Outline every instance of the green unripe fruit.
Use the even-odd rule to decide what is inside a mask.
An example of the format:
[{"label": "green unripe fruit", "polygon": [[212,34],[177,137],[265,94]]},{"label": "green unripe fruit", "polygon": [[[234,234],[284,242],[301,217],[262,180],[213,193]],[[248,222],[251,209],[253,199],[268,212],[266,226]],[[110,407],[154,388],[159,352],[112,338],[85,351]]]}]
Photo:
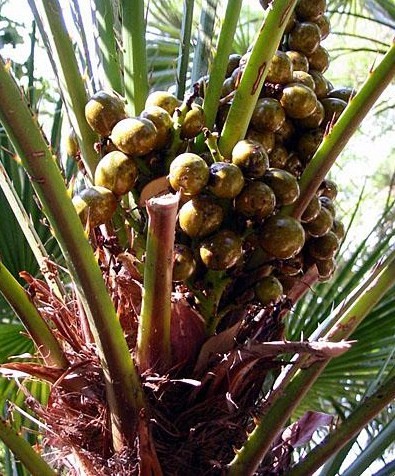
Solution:
[{"label": "green unripe fruit", "polygon": [[198,155],[191,153],[183,153],[176,157],[171,163],[168,177],[170,184],[174,190],[182,190],[187,195],[197,195],[207,184],[209,177],[209,168],[206,162]]},{"label": "green unripe fruit", "polygon": [[110,138],[117,148],[121,151],[133,157],[137,157],[145,155],[152,151],[155,148],[157,139],[157,130],[153,122],[147,119],[135,117],[137,118],[126,118],[117,123],[112,130]]},{"label": "green unripe fruit", "polygon": [[210,172],[208,186],[209,191],[216,196],[220,198],[234,198],[240,193],[244,185],[244,178],[241,170],[236,164],[225,162],[216,162],[210,166]]},{"label": "green unripe fruit", "polygon": [[288,259],[293,257],[301,251],[305,241],[305,233],[303,228],[297,220],[288,216],[271,216],[263,224],[259,237],[259,243],[262,248],[271,255],[276,258],[283,259]]},{"label": "green unripe fruit", "polygon": [[283,287],[280,281],[276,277],[272,276],[268,276],[261,279],[255,286],[254,290],[257,298],[263,306],[272,305],[277,303],[281,298],[283,294]]},{"label": "green unripe fruit", "polygon": [[232,151],[232,163],[239,167],[242,171],[245,177],[252,178],[257,178],[262,177],[269,166],[269,160],[268,155],[262,144],[256,141],[248,139],[238,141]]},{"label": "green unripe fruit", "polygon": [[286,84],[292,80],[292,74],[293,68],[292,63],[289,57],[285,53],[281,51],[277,51],[273,57],[266,77],[267,81],[278,84]]},{"label": "green unripe fruit", "polygon": [[308,242],[308,251],[311,257],[317,260],[325,260],[333,258],[339,246],[339,242],[337,236],[333,232],[329,231],[329,232],[322,236],[317,238],[314,238]]},{"label": "green unripe fruit", "polygon": [[235,207],[236,211],[249,218],[254,218],[263,219],[273,213],[276,203],[276,198],[272,189],[267,185],[259,181],[254,181],[248,183],[236,198],[235,203]]},{"label": "green unripe fruit", "polygon": [[152,121],[155,126],[157,131],[155,149],[159,150],[165,148],[169,144],[171,136],[173,124],[172,119],[169,113],[164,109],[158,106],[150,106],[144,109],[140,115],[140,117]]},{"label": "green unripe fruit", "polygon": [[180,244],[174,244],[173,263],[173,271],[172,278],[174,282],[179,282],[186,281],[194,272],[196,268],[196,262],[194,258],[192,250],[188,247],[184,245]]},{"label": "green unripe fruit", "polygon": [[158,106],[164,109],[172,116],[174,115],[175,109],[181,105],[181,101],[177,97],[170,93],[166,91],[155,91],[150,93],[147,99],[145,104],[145,108],[152,106]]},{"label": "green unripe fruit", "polygon": [[180,227],[185,234],[192,238],[199,238],[204,237],[216,231],[220,227],[223,220],[224,214],[222,207],[216,203],[209,197],[199,197],[201,196],[193,198],[180,207],[178,219]]},{"label": "green unripe fruit", "polygon": [[319,46],[321,38],[321,32],[317,24],[310,22],[302,22],[300,23],[296,23],[293,29],[289,34],[288,41],[289,47],[291,50],[295,50],[299,51],[307,56],[311,55],[316,49]]},{"label": "green unripe fruit", "polygon": [[199,250],[201,260],[208,269],[220,271],[221,270],[226,270],[234,266],[239,261],[242,256],[242,241],[240,237],[232,231],[226,230],[221,230],[216,234],[208,238],[201,243]]},{"label": "green unripe fruit", "polygon": [[115,195],[109,190],[100,186],[94,186],[83,190],[80,194],[73,197],[72,201],[77,213],[79,216],[84,226],[86,226],[88,221],[91,229],[106,222],[112,218],[117,206],[117,201]]},{"label": "green unripe fruit", "polygon": [[94,181],[95,185],[102,186],[112,191],[116,196],[120,196],[130,191],[133,187],[137,178],[138,170],[136,165],[132,158],[119,151],[114,151],[105,155],[100,161],[95,171]]},{"label": "green unripe fruit", "polygon": [[271,168],[264,174],[263,180],[273,191],[276,197],[276,203],[278,207],[291,204],[295,202],[299,196],[300,191],[299,186],[297,180],[295,176],[285,170],[273,168]]},{"label": "green unripe fruit", "polygon": [[85,107],[85,116],[88,123],[91,128],[100,135],[104,137],[108,137],[116,123],[117,123],[126,117],[126,114],[123,101],[119,97],[104,91],[97,91],[89,100]]},{"label": "green unripe fruit", "polygon": [[80,150],[76,134],[73,128],[70,128],[69,132],[66,137],[65,142],[65,147],[67,155],[75,158],[78,154]]},{"label": "green unripe fruit", "polygon": [[202,130],[205,124],[205,115],[202,107],[197,104],[193,104],[191,109],[187,112],[181,126],[181,138],[186,139],[192,139],[198,135]]},{"label": "green unripe fruit", "polygon": [[288,116],[295,119],[302,119],[313,113],[317,106],[317,97],[313,90],[303,84],[295,83],[291,83],[284,88],[281,96],[280,101]]},{"label": "green unripe fruit", "polygon": [[311,236],[315,237],[319,237],[324,235],[329,232],[333,224],[333,218],[330,212],[326,208],[322,207],[321,208],[317,216],[313,220],[309,222],[304,225],[305,229],[309,234]]},{"label": "green unripe fruit", "polygon": [[253,128],[259,131],[268,131],[275,132],[280,129],[286,118],[284,110],[279,101],[273,98],[263,98],[258,100],[254,109],[251,119],[251,124]]}]

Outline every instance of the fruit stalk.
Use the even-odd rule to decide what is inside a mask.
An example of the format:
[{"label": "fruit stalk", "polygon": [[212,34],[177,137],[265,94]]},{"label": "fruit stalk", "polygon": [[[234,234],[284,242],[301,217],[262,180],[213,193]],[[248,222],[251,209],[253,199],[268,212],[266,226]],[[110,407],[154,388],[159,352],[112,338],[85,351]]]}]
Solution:
[{"label": "fruit stalk", "polygon": [[298,0],[276,0],[260,28],[243,73],[227,117],[219,144],[220,150],[225,157],[229,157],[233,148],[238,141],[244,139],[252,114],[271,63],[271,61],[278,47],[288,21]]},{"label": "fruit stalk", "polygon": [[168,194],[163,196],[150,199],[146,204],[148,216],[148,227],[144,273],[144,284],[142,306],[139,324],[137,350],[137,360],[141,372],[151,369],[157,372],[166,372],[171,364],[171,353],[170,336],[171,314],[172,268],[176,219],[179,200],[179,195]]}]

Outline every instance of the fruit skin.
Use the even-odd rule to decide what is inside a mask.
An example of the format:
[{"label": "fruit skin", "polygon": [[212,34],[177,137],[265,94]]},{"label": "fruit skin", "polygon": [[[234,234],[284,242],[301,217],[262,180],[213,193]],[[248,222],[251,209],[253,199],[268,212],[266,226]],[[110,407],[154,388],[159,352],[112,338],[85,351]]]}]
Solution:
[{"label": "fruit skin", "polygon": [[234,198],[240,193],[244,185],[244,177],[240,168],[236,164],[225,162],[216,162],[210,166],[210,172],[208,186],[209,191],[218,198]]},{"label": "fruit skin", "polygon": [[196,195],[205,187],[208,182],[209,176],[209,168],[206,162],[199,156],[195,154],[186,152],[179,155],[171,163],[168,177],[170,184],[174,190],[181,190],[187,195]]},{"label": "fruit skin", "polygon": [[266,80],[273,83],[280,84],[285,84],[291,81],[292,77],[293,67],[292,62],[288,56],[282,51],[277,51],[273,57],[267,74]]},{"label": "fruit skin", "polygon": [[155,148],[157,139],[157,130],[153,122],[147,119],[135,117],[136,118],[127,118],[120,121],[116,124],[112,130],[110,138],[117,148],[123,152],[133,157],[137,157],[145,155],[152,151]]},{"label": "fruit skin", "polygon": [[314,238],[308,242],[308,246],[307,246],[310,256],[316,260],[327,260],[333,258],[339,246],[339,242],[337,237],[334,232],[329,231],[329,232],[322,236],[317,238]]},{"label": "fruit skin", "polygon": [[191,238],[202,238],[218,230],[223,220],[224,214],[222,207],[216,203],[211,198],[199,196],[193,198],[180,207],[178,219],[181,230]]},{"label": "fruit skin", "polygon": [[80,150],[76,134],[73,128],[70,128],[69,132],[66,137],[65,143],[65,147],[67,155],[71,157],[76,157],[78,154]]},{"label": "fruit skin", "polygon": [[192,139],[198,135],[202,130],[205,125],[205,115],[202,107],[197,104],[193,104],[190,110],[186,114],[181,126],[181,130],[180,135],[182,139]]},{"label": "fruit skin", "polygon": [[123,101],[119,97],[104,91],[99,91],[90,98],[85,107],[85,116],[88,123],[91,128],[100,135],[107,138],[110,135],[111,131],[115,124],[125,118],[126,118],[126,114]]},{"label": "fruit skin", "polygon": [[203,241],[200,245],[199,252],[201,260],[208,269],[220,271],[221,270],[226,270],[232,267],[241,259],[243,251],[242,250],[242,241],[240,237],[232,231],[226,230],[222,230]]},{"label": "fruit skin", "polygon": [[176,108],[181,105],[181,101],[176,97],[172,94],[166,91],[155,91],[150,93],[146,100],[145,107],[146,108],[150,106],[158,106],[164,109],[172,116],[174,113]]},{"label": "fruit skin", "polygon": [[286,55],[290,58],[293,66],[293,72],[298,71],[303,71],[307,73],[309,69],[309,65],[308,58],[302,53],[298,51],[290,50],[286,51]]},{"label": "fruit skin", "polygon": [[275,168],[271,168],[264,174],[263,180],[273,191],[276,197],[276,202],[277,206],[289,205],[295,202],[299,196],[300,191],[298,183],[296,178],[290,173],[284,170]]},{"label": "fruit skin", "polygon": [[276,258],[283,259],[288,259],[293,257],[301,251],[305,241],[305,233],[303,228],[297,220],[288,216],[275,216],[277,215],[267,218],[262,226],[259,236],[259,243],[262,248],[271,255]]},{"label": "fruit skin", "polygon": [[311,69],[324,73],[329,68],[330,59],[328,51],[323,47],[320,44],[315,51],[310,55],[308,59],[309,63]]},{"label": "fruit skin", "polygon": [[324,107],[325,113],[323,122],[323,126],[330,123],[331,125],[335,123],[338,119],[344,110],[347,106],[347,103],[341,99],[330,97],[332,98],[323,98],[321,101]]},{"label": "fruit skin", "polygon": [[185,245],[176,243],[174,246],[173,261],[173,269],[172,280],[175,282],[179,282],[186,281],[194,272],[196,268],[196,262],[194,258],[193,253],[191,249]]},{"label": "fruit skin", "polygon": [[283,287],[280,281],[274,276],[268,276],[262,278],[254,287],[255,294],[260,303],[264,306],[277,303],[281,298],[283,294]]},{"label": "fruit skin", "polygon": [[232,163],[238,166],[242,170],[245,177],[252,178],[257,178],[262,177],[269,166],[269,158],[267,153],[261,143],[250,139],[245,139],[238,142],[232,150]]},{"label": "fruit skin", "polygon": [[323,207],[322,206],[317,216],[311,221],[305,224],[304,226],[309,235],[313,237],[319,237],[325,235],[331,228],[333,224],[333,219],[332,215],[329,210]]},{"label": "fruit skin", "polygon": [[166,110],[161,107],[157,106],[149,106],[141,112],[140,117],[152,121],[155,126],[157,130],[155,149],[158,150],[163,149],[169,143],[171,136],[173,123],[170,114]]},{"label": "fruit skin", "polygon": [[288,41],[289,49],[299,51],[307,56],[311,55],[317,48],[319,46],[321,37],[321,32],[317,24],[310,22],[301,22],[297,23],[289,34]]},{"label": "fruit skin", "polygon": [[263,219],[270,215],[274,211],[276,204],[276,197],[272,189],[264,183],[260,181],[252,181],[247,184],[242,191],[236,198],[235,203],[235,208],[238,213],[240,213],[246,217],[251,218]]},{"label": "fruit skin", "polygon": [[132,190],[137,178],[138,170],[134,160],[123,153],[119,151],[114,151],[105,155],[99,162],[95,171],[94,181],[95,185],[102,186],[112,191],[116,196],[120,196]]},{"label": "fruit skin", "polygon": [[288,116],[295,119],[302,119],[313,113],[317,106],[317,96],[311,89],[303,84],[297,83],[289,83],[283,90],[280,101]]},{"label": "fruit skin", "polygon": [[254,109],[251,119],[251,124],[253,128],[259,131],[268,131],[275,132],[280,129],[286,118],[284,110],[279,101],[273,98],[263,98],[258,100]]},{"label": "fruit skin", "polygon": [[109,190],[100,186],[94,186],[85,189],[77,195],[73,197],[72,201],[77,213],[79,216],[85,227],[89,219],[89,226],[93,228],[110,220],[116,210],[117,202],[115,195]]},{"label": "fruit skin", "polygon": [[326,9],[326,0],[299,0],[295,8],[295,11],[298,18],[302,20],[308,20],[312,21],[316,20],[321,17],[324,13]]},{"label": "fruit skin", "polygon": [[301,220],[302,223],[307,223],[314,220],[318,215],[321,209],[321,203],[318,197],[319,196],[313,196],[302,215]]}]

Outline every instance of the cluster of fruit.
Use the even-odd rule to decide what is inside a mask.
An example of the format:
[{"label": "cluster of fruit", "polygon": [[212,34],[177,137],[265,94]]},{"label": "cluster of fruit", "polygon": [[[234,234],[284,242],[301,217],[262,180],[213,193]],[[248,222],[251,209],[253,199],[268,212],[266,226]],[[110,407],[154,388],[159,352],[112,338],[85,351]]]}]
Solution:
[{"label": "cluster of fruit", "polygon": [[[230,157],[222,157],[217,149],[212,153],[194,153],[193,140],[204,129],[204,113],[200,105],[190,100],[182,102],[168,92],[154,92],[148,98],[143,112],[137,117],[126,117],[123,99],[100,90],[89,100],[85,109],[87,122],[102,138],[102,157],[96,169],[93,184],[74,197],[73,202],[83,222],[92,228],[111,219],[121,197],[133,190],[141,191],[143,185],[155,178],[165,175],[169,191],[181,191],[173,270],[174,282],[191,282],[209,270],[222,271],[239,276],[264,266],[266,271],[254,282],[254,297],[263,305],[277,302],[287,291],[289,280],[300,277],[315,263],[320,279],[327,280],[335,269],[334,257],[345,230],[336,217],[333,203],[337,192],[334,182],[325,180],[299,220],[282,213],[282,207],[294,203],[299,197],[298,179],[324,137],[325,130],[333,124],[346,106],[351,93],[347,88],[335,89],[323,75],[329,64],[329,55],[319,42],[329,34],[329,22],[324,14],[326,1],[300,0],[286,30],[281,47],[275,54],[265,83],[251,119],[246,138],[236,144]],[[244,56],[231,55],[214,132],[220,134],[249,53]],[[204,77],[200,82],[200,94],[204,97]],[[206,137],[214,137],[207,130]]]}]

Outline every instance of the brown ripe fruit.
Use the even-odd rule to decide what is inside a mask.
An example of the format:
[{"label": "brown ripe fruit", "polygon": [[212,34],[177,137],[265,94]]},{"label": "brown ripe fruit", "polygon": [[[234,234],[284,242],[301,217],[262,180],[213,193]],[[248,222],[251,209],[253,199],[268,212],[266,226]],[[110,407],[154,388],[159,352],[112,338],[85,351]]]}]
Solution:
[{"label": "brown ripe fruit", "polygon": [[309,73],[302,71],[294,71],[293,76],[292,82],[299,83],[303,84],[308,87],[312,90],[314,91],[315,89],[315,83],[313,78]]},{"label": "brown ripe fruit", "polygon": [[156,128],[157,132],[155,149],[159,150],[165,148],[169,144],[172,132],[172,128],[173,124],[172,119],[169,113],[164,109],[158,106],[150,106],[144,109],[140,115],[140,117],[152,121]]},{"label": "brown ripe fruit", "polygon": [[196,262],[194,258],[193,253],[191,249],[185,245],[176,243],[174,246],[173,261],[173,265],[172,280],[175,282],[179,282],[186,281],[194,272],[196,268]]},{"label": "brown ripe fruit", "polygon": [[273,98],[262,98],[258,99],[251,118],[251,124],[254,129],[258,131],[266,131],[275,132],[280,129],[286,118],[284,110],[279,101]]},{"label": "brown ripe fruit", "polygon": [[326,7],[326,0],[299,0],[295,8],[296,16],[301,20],[314,21],[321,17],[325,13]]},{"label": "brown ripe fruit", "polygon": [[330,212],[326,208],[322,207],[321,208],[317,216],[311,221],[303,225],[305,229],[309,234],[309,235],[315,237],[319,237],[324,235],[329,232],[333,224],[333,218]]},{"label": "brown ripe fruit", "polygon": [[94,186],[83,190],[81,193],[73,197],[72,201],[77,213],[79,216],[84,226],[86,226],[89,220],[89,227],[93,228],[99,225],[103,224],[111,219],[117,207],[117,201],[115,195],[109,190],[100,186]]},{"label": "brown ripe fruit", "polygon": [[339,246],[339,242],[337,236],[333,232],[329,231],[329,232],[322,236],[317,238],[314,238],[309,241],[307,246],[310,256],[316,260],[325,260],[333,258]]},{"label": "brown ripe fruit", "polygon": [[273,168],[284,169],[285,166],[289,156],[289,153],[287,149],[283,146],[279,144],[277,144],[273,150],[269,155],[269,159],[270,167]]},{"label": "brown ripe fruit", "polygon": [[290,58],[293,66],[293,72],[297,71],[301,71],[308,72],[309,68],[309,63],[307,57],[302,53],[298,51],[290,50],[286,51],[286,55]]},{"label": "brown ripe fruit", "polygon": [[314,154],[320,145],[324,137],[324,133],[322,129],[314,129],[312,130],[307,130],[300,136],[296,146],[296,150],[300,157],[304,162],[308,162]]},{"label": "brown ripe fruit", "polygon": [[321,203],[318,197],[318,196],[315,195],[311,200],[302,215],[301,220],[302,223],[307,223],[313,221],[318,215],[321,209]]},{"label": "brown ripe fruit", "polygon": [[197,195],[207,184],[209,177],[209,168],[204,159],[195,154],[187,152],[179,155],[171,162],[169,173],[169,180],[170,184],[174,190],[182,190],[187,195]]},{"label": "brown ripe fruit", "polygon": [[229,56],[228,63],[228,64],[226,72],[226,78],[230,77],[233,72],[239,65],[240,61],[242,57],[240,54],[232,54]]},{"label": "brown ripe fruit", "polygon": [[303,22],[299,23],[297,22],[292,30],[289,34],[288,39],[289,48],[292,50],[296,50],[299,51],[309,57],[316,49],[319,46],[321,38],[321,33],[319,28],[317,24],[312,22]]},{"label": "brown ripe fruit", "polygon": [[275,145],[275,133],[268,131],[258,131],[251,127],[247,130],[246,139],[248,140],[252,140],[261,144],[266,152],[269,154],[273,149]]},{"label": "brown ripe fruit", "polygon": [[337,237],[339,241],[342,241],[344,239],[346,231],[345,230],[344,224],[339,220],[334,218],[333,223],[331,230]]},{"label": "brown ripe fruit", "polygon": [[225,162],[215,162],[210,167],[210,172],[208,186],[209,191],[218,198],[235,198],[241,191],[244,185],[244,178],[241,170],[236,164]]},{"label": "brown ripe fruit", "polygon": [[161,107],[167,111],[171,117],[174,113],[176,108],[181,105],[181,101],[177,97],[170,93],[166,91],[155,91],[150,93],[146,100],[145,107],[146,108],[150,106],[157,106]]},{"label": "brown ripe fruit", "polygon": [[324,126],[328,124],[332,125],[336,123],[342,113],[347,106],[346,102],[340,99],[336,98],[323,98],[321,101],[324,107],[325,113],[324,119],[322,125]]},{"label": "brown ripe fruit", "polygon": [[157,134],[157,130],[153,122],[147,119],[135,117],[137,118],[126,118],[117,123],[112,130],[110,137],[112,141],[119,150],[133,157],[137,157],[145,155],[152,151],[156,147]]},{"label": "brown ripe fruit", "polygon": [[120,196],[132,190],[138,175],[138,170],[136,165],[132,158],[119,151],[114,151],[105,155],[99,162],[95,171],[94,182],[95,184],[106,188],[112,191],[116,196]]},{"label": "brown ripe fruit", "polygon": [[205,124],[205,115],[202,107],[197,104],[193,104],[190,110],[186,114],[181,126],[181,132],[180,134],[182,139],[192,139],[198,135],[202,130]]},{"label": "brown ripe fruit", "polygon": [[331,28],[330,26],[330,22],[329,18],[325,15],[322,15],[322,16],[315,20],[314,22],[316,23],[320,30],[321,37],[321,41],[325,39],[329,36]]},{"label": "brown ripe fruit", "polygon": [[291,119],[287,118],[279,130],[275,133],[275,139],[276,143],[281,143],[286,144],[292,141],[295,131],[295,127]]},{"label": "brown ripe fruit", "polygon": [[333,201],[329,198],[325,196],[320,196],[319,199],[322,207],[325,207],[331,214],[333,218],[335,218],[336,212],[336,210]]},{"label": "brown ripe fruit", "polygon": [[238,141],[232,151],[232,163],[238,166],[242,171],[245,177],[252,178],[257,178],[262,177],[269,166],[269,159],[266,151],[262,144],[256,141],[248,139]]},{"label": "brown ripe fruit", "polygon": [[254,287],[255,295],[260,302],[264,306],[271,305],[275,304],[280,301],[283,294],[283,287],[280,281],[276,277],[272,276],[266,276],[261,279]]},{"label": "brown ripe fruit", "polygon": [[266,219],[262,226],[259,236],[259,243],[262,248],[271,255],[276,258],[283,259],[288,259],[293,257],[299,253],[303,246],[305,241],[305,233],[303,228],[297,220],[289,216],[285,216],[283,217],[275,215]]},{"label": "brown ripe fruit", "polygon": [[295,202],[299,196],[300,191],[297,179],[296,180],[295,176],[285,170],[273,168],[269,168],[266,172],[263,178],[263,180],[273,191],[276,197],[276,203],[277,207],[285,205],[289,205]]},{"label": "brown ripe fruit", "polygon": [[315,84],[315,88],[314,90],[316,95],[318,99],[324,98],[326,97],[328,93],[331,88],[331,86],[329,82],[324,76],[321,72],[311,69],[309,72],[313,79]]},{"label": "brown ripe fruit", "polygon": [[324,107],[320,101],[317,101],[317,107],[315,111],[309,116],[305,118],[298,121],[298,126],[302,128],[303,129],[317,129],[322,123],[324,119],[325,113]]},{"label": "brown ripe fruit", "polygon": [[126,114],[123,100],[113,94],[103,91],[99,91],[90,98],[85,107],[85,116],[88,123],[91,128],[100,135],[107,138],[110,134],[114,125],[126,117]]},{"label": "brown ripe fruit", "polygon": [[180,207],[178,220],[180,227],[185,234],[192,238],[200,238],[211,234],[219,228],[223,220],[224,215],[222,207],[216,203],[211,198],[198,196],[193,198]]},{"label": "brown ripe fruit", "polygon": [[277,51],[273,57],[266,77],[267,81],[278,84],[286,84],[292,80],[292,73],[293,69],[291,60],[285,53],[281,51]]},{"label": "brown ripe fruit", "polygon": [[325,196],[334,201],[337,196],[338,192],[338,188],[336,183],[333,181],[329,179],[325,179],[320,185],[318,192],[320,196]]},{"label": "brown ripe fruit", "polygon": [[272,214],[275,208],[276,202],[276,198],[272,189],[267,185],[259,181],[252,181],[247,184],[242,191],[236,198],[235,203],[235,208],[237,212],[249,218],[256,218],[260,220]]},{"label": "brown ripe fruit", "polygon": [[329,68],[330,60],[329,52],[323,47],[320,44],[315,51],[310,55],[308,59],[309,63],[311,69],[324,73]]},{"label": "brown ripe fruit", "polygon": [[329,91],[327,96],[330,98],[337,98],[342,100],[348,103],[349,102],[351,98],[355,96],[357,92],[355,88],[349,87],[341,87],[337,88],[334,88]]},{"label": "brown ripe fruit", "polygon": [[317,106],[317,98],[314,92],[308,87],[302,84],[295,83],[291,83],[284,87],[280,100],[281,104],[289,117],[296,119],[302,119],[313,113]]},{"label": "brown ripe fruit", "polygon": [[199,250],[201,260],[208,269],[220,271],[221,270],[226,270],[234,266],[242,257],[242,241],[240,237],[232,231],[226,230],[221,230],[216,234],[208,238],[201,243]]},{"label": "brown ripe fruit", "polygon": [[334,272],[336,269],[336,262],[334,258],[330,258],[326,260],[318,260],[315,264],[317,268],[318,274],[318,278],[320,282],[324,282],[329,280],[332,276]]}]

